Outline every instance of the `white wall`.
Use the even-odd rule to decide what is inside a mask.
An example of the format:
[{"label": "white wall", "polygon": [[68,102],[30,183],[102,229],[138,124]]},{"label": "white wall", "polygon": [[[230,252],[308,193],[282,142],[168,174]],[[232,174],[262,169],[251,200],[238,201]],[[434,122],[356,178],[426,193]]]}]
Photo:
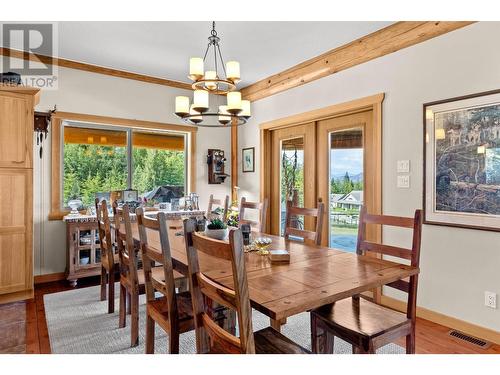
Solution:
[{"label": "white wall", "polygon": [[[59,111],[80,113],[160,122],[175,124],[183,124],[173,113],[175,95],[189,95],[188,91],[162,86],[59,67],[59,90],[41,92],[41,101],[36,109],[42,111],[50,109],[56,104]],[[44,154],[42,162],[35,156],[34,175],[34,204],[35,208],[34,227],[34,257],[35,275],[63,272],[66,266],[66,241],[65,224],[61,221],[47,221],[50,208],[50,178],[51,174],[50,159],[50,136],[44,145]],[[220,185],[208,185],[206,154],[208,148],[220,148],[230,153],[230,129],[209,129],[199,128],[196,143],[196,190],[200,195],[200,206],[207,207],[209,195],[223,196],[230,193],[230,179]],[[228,158],[227,168],[230,172],[230,158]]]},{"label": "white wall", "polygon": [[[496,48],[500,31],[500,23],[481,22],[313,82],[255,102],[252,109],[254,115],[251,121],[239,130],[239,148],[256,146],[256,173],[239,173],[240,195],[258,199],[259,195],[260,152],[258,127],[260,123],[383,92],[387,95],[383,105],[383,210],[385,214],[412,215],[414,210],[422,207],[422,166],[423,160],[422,145],[422,103],[500,88],[500,49]],[[500,330],[500,311],[484,307],[484,290],[490,290],[500,295],[500,233],[425,225],[423,231],[423,237],[418,305],[460,319],[496,330]],[[411,163],[411,189],[396,189],[396,160],[409,159]],[[399,235],[387,231],[384,235],[385,240],[396,244],[401,243]]]}]

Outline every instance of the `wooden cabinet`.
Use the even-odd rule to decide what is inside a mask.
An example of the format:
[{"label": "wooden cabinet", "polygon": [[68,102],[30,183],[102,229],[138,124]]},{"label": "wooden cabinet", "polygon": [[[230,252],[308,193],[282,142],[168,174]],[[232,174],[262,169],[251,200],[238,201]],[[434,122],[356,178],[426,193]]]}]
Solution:
[{"label": "wooden cabinet", "polygon": [[0,168],[4,167],[21,168],[32,168],[33,140],[33,133],[34,109],[33,96],[29,94],[0,90]]},{"label": "wooden cabinet", "polygon": [[[65,219],[67,227],[67,265],[66,278],[75,287],[79,278],[100,275],[101,271],[101,252],[96,218],[88,217],[72,218],[67,216]],[[113,231],[111,236],[115,237]]]},{"label": "wooden cabinet", "polygon": [[0,85],[0,303],[9,302],[33,297],[33,171],[32,167],[33,131],[33,109],[38,99],[38,90],[27,88],[19,88]]}]

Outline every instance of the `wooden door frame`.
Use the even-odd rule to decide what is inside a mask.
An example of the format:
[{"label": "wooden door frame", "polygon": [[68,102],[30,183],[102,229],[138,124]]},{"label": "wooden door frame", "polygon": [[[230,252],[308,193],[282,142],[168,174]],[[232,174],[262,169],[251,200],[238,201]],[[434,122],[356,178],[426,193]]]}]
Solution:
[{"label": "wooden door frame", "polygon": [[[374,193],[375,199],[373,203],[373,214],[382,214],[382,103],[385,96],[384,92],[374,95],[310,111],[263,123],[260,126],[260,143],[261,147],[260,154],[261,167],[260,172],[260,200],[262,201],[266,198],[271,199],[271,180],[268,172],[271,170],[272,152],[271,131],[293,126],[356,113],[371,110],[373,117],[372,121],[373,133],[376,145],[376,159],[373,164],[377,171],[376,175],[380,176]],[[377,240],[381,240],[381,230],[378,231]],[[269,219],[266,225],[266,232],[270,229]],[[268,216],[270,214],[268,206]]]},{"label": "wooden door frame", "polygon": [[[284,128],[327,119],[372,110],[372,124],[375,156],[373,162],[373,167],[376,171],[374,175],[378,176],[374,194],[374,198],[372,209],[372,214],[382,214],[382,105],[385,95],[383,92],[375,95],[365,97],[315,110],[263,123],[260,126],[260,146],[261,144],[260,157],[261,164],[260,173],[260,200],[271,199],[271,178],[269,178],[269,171],[271,171],[272,161],[272,131],[278,129]],[[381,288],[374,289],[371,295],[376,303],[380,303],[382,292]],[[372,234],[375,241],[382,242],[382,228],[378,227]],[[265,231],[269,233],[270,227],[270,220],[267,220]],[[270,209],[268,204],[267,214],[269,218],[270,213]]]}]

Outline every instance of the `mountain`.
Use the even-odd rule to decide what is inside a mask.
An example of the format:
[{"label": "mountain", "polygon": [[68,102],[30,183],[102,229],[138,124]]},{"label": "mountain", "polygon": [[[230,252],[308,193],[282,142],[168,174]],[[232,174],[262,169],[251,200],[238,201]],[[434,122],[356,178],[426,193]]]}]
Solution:
[{"label": "mountain", "polygon": [[[359,182],[363,181],[363,172],[356,174],[353,175],[349,174],[350,180],[354,182]],[[336,175],[332,177],[336,180],[341,180],[344,178],[345,174],[346,173],[340,175]]]}]

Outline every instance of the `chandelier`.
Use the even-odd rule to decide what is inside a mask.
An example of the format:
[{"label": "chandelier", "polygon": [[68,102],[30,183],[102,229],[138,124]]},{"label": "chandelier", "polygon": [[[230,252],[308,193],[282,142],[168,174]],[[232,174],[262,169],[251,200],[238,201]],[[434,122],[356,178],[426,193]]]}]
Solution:
[{"label": "chandelier", "polygon": [[[209,42],[203,58],[197,57],[190,58],[189,74],[188,78],[193,81],[192,86],[194,92],[192,105],[188,96],[176,96],[175,101],[175,113],[184,123],[205,127],[220,127],[237,126],[245,124],[251,115],[249,100],[242,100],[240,92],[236,90],[236,86],[240,79],[240,67],[237,61],[224,62],[219,44],[220,40],[215,29],[215,22],[213,22],[211,34],[208,38]],[[213,61],[212,70],[205,70],[206,65],[210,65]],[[213,53],[213,60],[209,57]]]}]

